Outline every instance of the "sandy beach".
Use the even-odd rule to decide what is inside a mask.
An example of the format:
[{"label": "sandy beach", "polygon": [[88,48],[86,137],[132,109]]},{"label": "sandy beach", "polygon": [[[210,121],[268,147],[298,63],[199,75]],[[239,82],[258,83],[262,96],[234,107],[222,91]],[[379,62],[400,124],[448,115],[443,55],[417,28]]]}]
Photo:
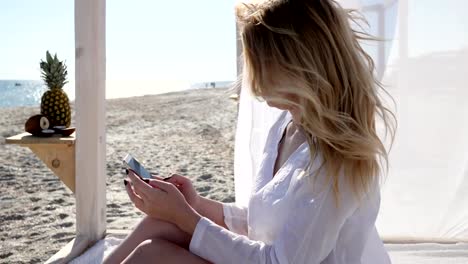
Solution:
[{"label": "sandy beach", "polygon": [[[167,94],[107,100],[107,217],[108,229],[129,229],[143,216],[130,202],[124,190],[123,179],[122,157],[127,153],[131,153],[153,172],[164,176],[174,171],[190,177],[201,195],[224,202],[234,201],[233,162],[234,140],[237,109],[236,103],[229,99],[227,89],[202,89]],[[20,107],[0,110],[0,263],[42,263],[72,239],[75,233],[75,210],[73,194],[58,179],[29,149],[14,145],[5,145],[4,138],[23,132],[24,124],[28,117],[39,112],[39,107]]]}]

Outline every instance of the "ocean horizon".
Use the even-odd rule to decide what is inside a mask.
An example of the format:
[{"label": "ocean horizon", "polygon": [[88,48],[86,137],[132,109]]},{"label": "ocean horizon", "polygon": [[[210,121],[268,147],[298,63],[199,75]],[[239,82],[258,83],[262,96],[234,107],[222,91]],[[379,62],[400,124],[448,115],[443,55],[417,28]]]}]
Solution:
[{"label": "ocean horizon", "polygon": [[43,82],[38,80],[0,80],[0,108],[14,107],[23,106],[33,106],[40,105],[41,96],[47,89]]},{"label": "ocean horizon", "polygon": [[[228,81],[206,82],[192,84],[186,81],[178,81],[170,80],[166,81],[140,80],[106,80],[106,99],[123,98],[148,95],[154,95],[187,90],[208,88],[215,87],[226,87],[233,83]],[[48,89],[42,80],[0,80],[0,108],[22,107],[29,106],[39,106],[43,93]],[[75,96],[74,83],[71,82],[65,85],[64,90],[67,94],[70,100],[73,101]]]}]

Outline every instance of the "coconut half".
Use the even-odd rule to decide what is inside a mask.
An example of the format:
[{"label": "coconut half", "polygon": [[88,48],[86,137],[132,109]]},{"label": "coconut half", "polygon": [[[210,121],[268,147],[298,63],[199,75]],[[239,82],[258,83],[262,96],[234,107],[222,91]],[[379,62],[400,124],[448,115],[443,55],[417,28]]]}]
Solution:
[{"label": "coconut half", "polygon": [[69,136],[75,132],[75,128],[73,127],[69,127],[71,128],[67,128],[59,131],[58,133],[65,137]]},{"label": "coconut half", "polygon": [[30,133],[34,135],[38,135],[42,133],[42,129],[43,130],[49,129],[50,123],[50,122],[46,116],[42,115],[36,115],[32,116],[26,121],[25,126],[25,131]]},{"label": "coconut half", "polygon": [[50,123],[47,117],[43,116],[40,119],[40,126],[42,130],[46,130],[49,129],[50,125]]}]

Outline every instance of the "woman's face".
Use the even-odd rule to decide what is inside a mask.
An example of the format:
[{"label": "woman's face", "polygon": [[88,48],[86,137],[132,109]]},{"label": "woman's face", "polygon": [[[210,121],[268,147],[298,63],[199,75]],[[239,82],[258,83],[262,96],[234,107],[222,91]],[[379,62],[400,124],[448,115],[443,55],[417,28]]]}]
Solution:
[{"label": "woman's face", "polygon": [[[283,104],[285,103],[278,102],[278,100],[274,100],[273,97],[265,96],[263,96],[263,98],[269,106],[283,110],[286,110],[290,112],[293,118],[293,122],[297,124],[301,123],[300,122],[300,113],[299,108],[293,105]],[[291,101],[298,104],[299,102],[298,97],[292,94],[282,93],[281,92],[280,96],[285,99],[289,101]]]}]

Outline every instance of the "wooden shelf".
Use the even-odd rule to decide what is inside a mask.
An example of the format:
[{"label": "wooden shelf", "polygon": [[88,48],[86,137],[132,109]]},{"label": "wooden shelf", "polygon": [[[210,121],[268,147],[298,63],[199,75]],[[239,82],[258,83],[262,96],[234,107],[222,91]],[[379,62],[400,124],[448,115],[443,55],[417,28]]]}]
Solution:
[{"label": "wooden shelf", "polygon": [[51,137],[36,137],[27,132],[13,136],[6,139],[6,144],[15,144],[30,148],[32,152],[36,154],[53,172],[71,191],[75,193],[75,139],[75,133],[67,137],[62,137],[58,135],[55,135]]},{"label": "wooden shelf", "polygon": [[58,135],[55,135],[51,137],[40,137],[34,136],[27,132],[26,132],[7,138],[5,143],[10,144],[28,145],[35,144],[66,144],[70,145],[71,144],[75,144],[75,133],[74,133],[70,136],[66,137],[62,137]]}]

